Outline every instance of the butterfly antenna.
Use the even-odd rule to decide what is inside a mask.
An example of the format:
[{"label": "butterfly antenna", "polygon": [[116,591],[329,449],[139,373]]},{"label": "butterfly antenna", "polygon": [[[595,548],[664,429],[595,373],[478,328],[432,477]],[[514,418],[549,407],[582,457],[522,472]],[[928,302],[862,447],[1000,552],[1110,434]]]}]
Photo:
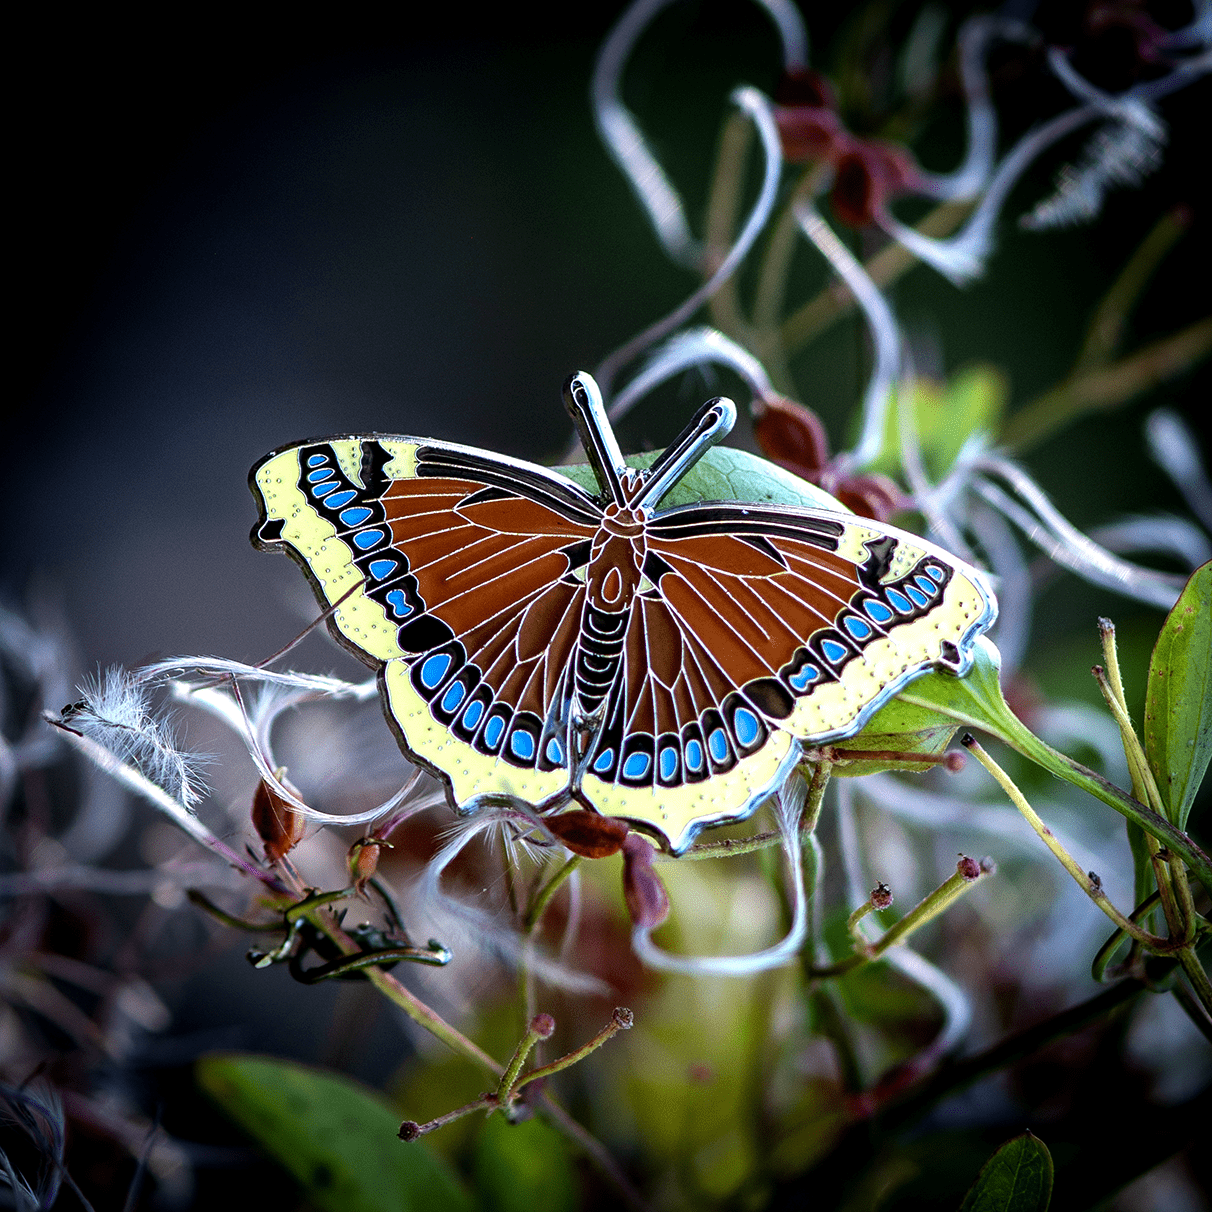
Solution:
[{"label": "butterfly antenna", "polygon": [[628,470],[610,425],[600,390],[592,376],[586,372],[579,372],[568,378],[563,390],[565,405],[573,420],[588,458],[601,487],[617,505],[626,504],[622,481]]},{"label": "butterfly antenna", "polygon": [[737,415],[735,403],[726,397],[717,397],[705,403],[678,437],[653,464],[644,487],[632,507],[655,507],[662,497],[681,479],[709,448],[726,436],[733,428]]}]

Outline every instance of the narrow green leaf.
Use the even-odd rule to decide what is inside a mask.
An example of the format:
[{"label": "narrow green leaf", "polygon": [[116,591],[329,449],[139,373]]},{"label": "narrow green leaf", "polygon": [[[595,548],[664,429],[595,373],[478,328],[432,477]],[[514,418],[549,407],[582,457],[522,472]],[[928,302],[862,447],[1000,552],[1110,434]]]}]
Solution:
[{"label": "narrow green leaf", "polygon": [[200,1059],[195,1070],[201,1087],[303,1187],[310,1205],[329,1212],[472,1212],[473,1202],[452,1171],[420,1141],[404,1143],[396,1138],[401,1117],[381,1095],[345,1076],[277,1058],[247,1054],[215,1054]]},{"label": "narrow green leaf", "polygon": [[[735,501],[782,505],[847,513],[852,512],[823,490],[768,461],[748,452],[731,447],[717,446],[710,449],[659,503],[660,508],[710,501]],[[551,468],[589,491],[596,493],[599,489],[591,468],[583,464]],[[652,451],[626,457],[625,461],[630,467],[647,468],[659,457],[661,451]]]},{"label": "narrow green leaf", "polygon": [[580,1202],[577,1175],[565,1141],[554,1128],[537,1118],[511,1125],[502,1114],[493,1114],[485,1121],[477,1138],[474,1157],[475,1182],[484,1206],[499,1212],[574,1212]]},{"label": "narrow green leaf", "polygon": [[1212,561],[1195,570],[1160,631],[1150,665],[1144,725],[1144,747],[1168,817],[1183,829],[1212,755]]},{"label": "narrow green leaf", "polygon": [[960,1212],[1046,1212],[1050,1202],[1053,1182],[1053,1166],[1049,1151],[1038,1138],[1027,1132],[1001,1146],[985,1165],[960,1207]]}]

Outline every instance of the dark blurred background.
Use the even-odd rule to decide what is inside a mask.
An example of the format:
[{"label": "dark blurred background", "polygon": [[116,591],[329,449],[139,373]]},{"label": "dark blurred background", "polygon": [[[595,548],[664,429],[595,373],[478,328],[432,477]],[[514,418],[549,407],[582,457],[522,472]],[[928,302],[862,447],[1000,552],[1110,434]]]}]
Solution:
[{"label": "dark blurred background", "polygon": [[[15,46],[21,88],[11,114],[14,383],[0,585],[18,601],[35,573],[55,586],[79,635],[84,666],[190,651],[257,659],[277,646],[298,616],[283,606],[297,586],[287,564],[255,554],[245,539],[254,511],[243,483],[249,465],[268,449],[300,437],[337,432],[405,432],[453,439],[538,459],[554,457],[567,439],[558,387],[678,301],[694,283],[666,261],[594,132],[586,94],[595,51],[621,6],[601,4],[478,15],[430,7],[383,23],[350,9],[316,24],[208,17],[159,27],[120,12],[26,12]],[[1207,256],[1206,85],[1165,103],[1172,134],[1164,165],[1140,191],[1118,190],[1095,225],[1047,235],[1018,234],[1011,220],[1047,192],[1060,159],[1052,155],[1015,194],[988,277],[963,293],[921,267],[898,285],[895,302],[908,329],[938,350],[936,374],[980,358],[1005,368],[1018,404],[1055,382],[1069,367],[1093,302],[1158,216],[1175,203],[1192,207],[1193,227],[1158,275],[1134,318],[1132,343],[1193,320]],[[625,88],[699,223],[727,91],[742,81],[773,91],[778,65],[775,38],[757,6],[711,1],[666,12],[636,54]],[[1080,424],[1028,460],[1064,511],[1085,526],[1125,508],[1181,508],[1177,496],[1142,453],[1139,424],[1146,407],[1166,401],[1202,423],[1208,379],[1190,375],[1118,414]],[[822,411],[839,443],[870,364],[860,323],[839,324],[795,362],[804,401]],[[928,167],[947,169],[961,151],[960,107],[946,107],[916,146]],[[1064,97],[1033,98],[1010,81],[1001,106],[1005,141]],[[825,69],[853,29],[831,12],[810,15],[814,60]],[[623,430],[625,445],[661,441],[672,421],[651,407]],[[885,5],[875,17],[907,25],[917,7]],[[671,405],[691,408],[708,388],[689,384]],[[805,283],[823,277],[805,252]]]}]

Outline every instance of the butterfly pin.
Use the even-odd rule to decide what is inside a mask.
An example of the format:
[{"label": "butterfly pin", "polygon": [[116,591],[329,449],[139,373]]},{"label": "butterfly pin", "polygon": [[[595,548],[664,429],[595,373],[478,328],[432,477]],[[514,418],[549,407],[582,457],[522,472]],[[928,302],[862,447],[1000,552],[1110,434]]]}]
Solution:
[{"label": "butterfly pin", "polygon": [[661,508],[662,499],[735,423],[735,405],[722,397],[704,403],[681,435],[644,471],[625,464],[592,377],[583,373],[571,377],[563,392],[599,487],[593,494],[553,469],[442,441],[382,435],[337,437],[294,444],[263,457],[249,477],[262,514],[252,539],[261,549],[282,548],[302,565],[340,643],[377,668],[386,715],[407,757],[444,779],[456,811],[513,799],[544,809],[571,802],[658,833],[676,854],[705,826],[745,817],[784,780],[806,749],[851,736],[910,680],[936,667],[961,676],[969,667],[973,641],[996,617],[996,602],[981,573],[917,537],[849,513],[727,501]]}]

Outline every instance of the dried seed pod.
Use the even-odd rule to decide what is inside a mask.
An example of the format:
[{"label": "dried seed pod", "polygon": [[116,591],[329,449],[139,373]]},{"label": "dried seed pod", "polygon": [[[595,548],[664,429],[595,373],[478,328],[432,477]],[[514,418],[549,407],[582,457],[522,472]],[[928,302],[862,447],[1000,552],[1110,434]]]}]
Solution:
[{"label": "dried seed pod", "polygon": [[829,441],[823,425],[815,413],[806,407],[785,397],[772,395],[753,401],[752,410],[755,437],[764,455],[783,468],[813,483],[817,482],[829,459]]},{"label": "dried seed pod", "polygon": [[568,849],[581,856],[592,858],[602,858],[618,852],[629,833],[629,826],[621,820],[583,809],[575,809],[543,818],[543,823]]},{"label": "dried seed pod", "polygon": [[670,907],[668,895],[663,883],[653,868],[654,847],[637,833],[630,833],[622,845],[624,860],[623,880],[625,901],[634,925],[647,929],[654,929],[666,920]]},{"label": "dried seed pod", "polygon": [[[259,782],[253,799],[251,814],[252,823],[263,843],[266,857],[270,862],[278,862],[302,839],[306,824],[305,818],[264,779]],[[274,775],[291,794],[298,796],[299,792],[285,777],[285,768],[279,768]]]}]

